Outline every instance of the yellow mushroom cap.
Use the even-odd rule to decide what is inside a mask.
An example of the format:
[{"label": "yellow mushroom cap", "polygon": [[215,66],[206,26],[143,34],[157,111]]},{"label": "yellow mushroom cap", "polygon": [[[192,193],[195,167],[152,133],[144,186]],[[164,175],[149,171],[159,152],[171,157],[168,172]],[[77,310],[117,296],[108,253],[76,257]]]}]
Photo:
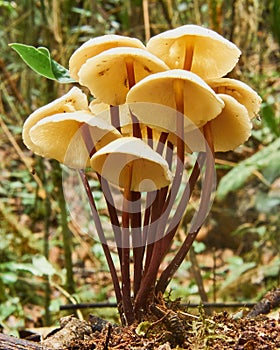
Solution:
[{"label": "yellow mushroom cap", "polygon": [[105,35],[88,40],[75,51],[70,58],[69,63],[69,70],[70,76],[74,79],[78,80],[78,73],[81,67],[88,59],[93,57],[102,52],[112,48],[119,47],[133,47],[142,49],[146,49],[143,43],[139,39],[123,36],[112,34],[108,34],[110,35]]},{"label": "yellow mushroom cap", "polygon": [[221,94],[227,94],[235,98],[237,101],[245,106],[249,114],[250,120],[257,116],[260,110],[261,101],[262,101],[261,97],[250,87],[245,83],[238,80],[227,78],[222,78],[206,81],[216,93]]},{"label": "yellow mushroom cap", "polygon": [[176,133],[176,91],[174,84],[178,81],[182,81],[184,114],[185,125],[184,130],[190,130],[194,128],[203,126],[208,121],[216,117],[222,110],[224,106],[224,102],[218,96],[199,76],[191,72],[178,69],[154,74],[145,78],[136,84],[129,92],[127,96],[127,101],[133,113],[137,116],[141,123],[146,125],[157,126],[161,129],[168,132]]},{"label": "yellow mushroom cap", "polygon": [[[172,176],[167,163],[163,157],[161,156],[140,139],[132,137],[123,137],[123,138],[113,141],[95,153],[91,159],[91,165],[94,170],[111,183],[123,188],[124,188],[127,183],[130,183],[130,190],[135,191],[147,192],[156,190],[169,185],[172,179]],[[130,174],[132,179],[128,179],[128,173]],[[130,169],[129,173],[127,170]]]},{"label": "yellow mushroom cap", "polygon": [[136,83],[145,77],[151,74],[167,70],[168,68],[165,63],[155,56],[144,50],[136,48],[114,48],[101,53],[88,60],[81,68],[79,72],[79,83],[89,88],[93,96],[94,96],[102,102],[112,105],[119,105],[125,103],[126,96],[129,89],[129,82],[130,76],[128,76],[127,65],[128,63],[133,69],[133,78]]},{"label": "yellow mushroom cap", "polygon": [[[92,148],[98,149],[104,146],[111,141],[121,137],[120,133],[111,125],[96,117],[88,111],[77,111],[68,113],[59,113],[43,119],[33,126],[30,131],[30,138],[37,148],[33,151],[39,155],[48,158],[53,158],[66,165],[73,168],[78,168],[82,169],[90,165],[90,159],[89,155],[90,151],[85,142]],[[90,139],[85,140],[85,133]]]},{"label": "yellow mushroom cap", "polygon": [[78,87],[74,87],[66,94],[46,105],[41,107],[32,113],[26,120],[23,126],[23,130],[22,134],[23,140],[26,146],[34,152],[37,153],[37,149],[35,144],[32,141],[29,134],[31,128],[42,119],[58,113],[73,112],[79,110],[88,110],[88,104],[87,97]]},{"label": "yellow mushroom cap", "polygon": [[[225,104],[225,106],[221,113],[214,119],[210,121],[215,152],[224,152],[233,150],[246,141],[247,141],[251,134],[252,125],[246,108],[231,96],[224,94],[219,94],[220,98],[222,98]],[[205,144],[201,140],[197,143],[197,134],[191,132],[185,135],[185,143],[186,141],[192,151],[205,151]]]},{"label": "yellow mushroom cap", "polygon": [[233,69],[237,62],[241,53],[237,46],[214,31],[197,25],[186,25],[166,31],[155,36],[150,39],[147,44],[147,49],[155,55],[159,57],[172,69],[187,69],[197,74],[203,78],[219,78],[223,76]]}]

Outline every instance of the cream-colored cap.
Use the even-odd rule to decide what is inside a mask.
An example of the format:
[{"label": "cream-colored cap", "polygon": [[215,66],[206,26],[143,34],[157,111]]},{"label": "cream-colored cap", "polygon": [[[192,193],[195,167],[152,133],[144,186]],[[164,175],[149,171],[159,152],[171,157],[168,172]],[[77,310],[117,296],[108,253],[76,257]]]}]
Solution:
[{"label": "cream-colored cap", "polygon": [[123,137],[122,139],[116,140],[107,145],[94,154],[91,159],[91,165],[94,170],[111,183],[123,188],[130,183],[130,190],[134,191],[149,192],[169,185],[172,179],[172,177],[166,160],[151,148],[142,140],[134,137]]},{"label": "cream-colored cap", "polygon": [[227,78],[219,78],[221,79],[209,80],[207,82],[216,93],[221,94],[225,94],[229,95],[233,97],[240,103],[244,105],[248,111],[250,119],[257,117],[259,112],[262,100],[260,96],[250,87],[245,83],[238,80]]},{"label": "cream-colored cap", "polygon": [[[127,101],[133,113],[137,116],[141,123],[153,127],[157,127],[163,131],[176,133],[176,118],[178,107],[178,99],[182,97],[183,101],[179,101],[185,110],[181,111],[185,118],[185,131],[203,126],[206,122],[216,117],[222,110],[224,106],[224,102],[200,77],[193,73],[185,70],[177,69],[151,75],[142,80],[133,87],[129,92],[127,96]],[[180,82],[182,91],[178,93],[175,83]]]},{"label": "cream-colored cap", "polygon": [[[246,141],[247,141],[251,134],[252,125],[246,108],[231,96],[224,94],[219,94],[220,98],[224,101],[225,105],[224,109],[222,111],[215,119],[211,120],[211,128],[215,153],[216,152],[224,152],[233,150]],[[197,133],[190,132],[190,133],[185,134],[185,139],[190,149],[197,152],[205,150],[205,145],[201,137],[198,142]]]},{"label": "cream-colored cap", "polygon": [[81,68],[79,72],[79,83],[89,88],[93,96],[102,102],[112,105],[119,105],[125,103],[126,96],[131,86],[151,74],[167,70],[169,70],[165,63],[155,56],[144,50],[136,48],[114,48],[101,53],[88,60]]},{"label": "cream-colored cap", "polygon": [[78,87],[74,87],[66,94],[46,105],[41,107],[32,113],[26,120],[23,126],[23,130],[22,134],[23,140],[26,146],[34,152],[37,153],[37,149],[35,144],[32,141],[29,134],[30,130],[36,123],[45,118],[55,114],[62,113],[73,112],[79,110],[88,110],[88,104],[87,97]]},{"label": "cream-colored cap", "polygon": [[34,152],[39,155],[48,158],[53,158],[70,167],[83,169],[84,168],[90,166],[90,153],[94,147],[97,150],[114,140],[121,137],[120,133],[111,125],[96,117],[90,111],[75,111],[77,112],[59,113],[43,119],[34,125],[30,130],[30,137],[33,143],[36,147]]},{"label": "cream-colored cap", "polygon": [[133,47],[142,49],[146,49],[144,45],[139,39],[129,37],[112,34],[108,34],[110,35],[105,35],[88,40],[75,51],[70,58],[69,63],[69,70],[70,76],[74,79],[78,80],[78,73],[81,67],[88,59],[93,57],[102,52],[112,48],[119,47]]},{"label": "cream-colored cap", "polygon": [[148,51],[159,57],[172,69],[184,69],[189,70],[197,74],[203,78],[213,79],[222,77],[232,70],[238,61],[241,52],[236,45],[214,31],[197,25],[183,25],[183,26],[163,32],[153,37],[148,41],[147,46]]}]

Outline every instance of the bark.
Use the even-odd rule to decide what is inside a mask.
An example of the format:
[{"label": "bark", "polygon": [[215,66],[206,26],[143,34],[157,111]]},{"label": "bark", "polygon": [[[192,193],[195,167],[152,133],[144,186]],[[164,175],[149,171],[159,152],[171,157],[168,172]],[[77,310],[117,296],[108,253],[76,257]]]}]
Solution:
[{"label": "bark", "polygon": [[19,339],[15,337],[3,334],[0,334],[0,350],[16,350],[14,349],[23,350],[27,350],[25,349],[34,350],[50,350],[50,348],[39,344],[37,343],[21,339]]}]

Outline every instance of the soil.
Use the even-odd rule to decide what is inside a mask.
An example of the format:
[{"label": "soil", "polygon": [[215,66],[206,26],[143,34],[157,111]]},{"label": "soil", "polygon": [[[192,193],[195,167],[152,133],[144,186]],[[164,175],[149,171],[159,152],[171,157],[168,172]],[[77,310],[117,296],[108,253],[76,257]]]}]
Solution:
[{"label": "soil", "polygon": [[[235,319],[227,313],[216,314],[210,317],[201,316],[193,316],[185,312],[169,312],[165,316],[157,320],[151,321],[146,321],[139,326],[133,325],[129,327],[124,327],[114,326],[109,323],[100,331],[96,330],[92,326],[92,333],[87,330],[84,334],[84,339],[74,339],[60,347],[53,347],[56,349],[86,350],[94,349],[98,350],[115,349],[151,350],[192,349],[230,349],[239,350],[244,349],[248,350],[261,349],[280,349],[280,321],[263,316],[259,316],[256,318],[243,318]],[[50,347],[57,342],[50,338],[51,339],[42,342]],[[68,320],[68,325],[82,322],[72,318]],[[91,324],[90,320],[88,323],[82,323],[83,327],[87,328]],[[59,332],[55,336],[60,337]]]},{"label": "soil", "polygon": [[[196,314],[190,313],[186,307],[182,307],[179,301],[163,301],[159,304],[152,304],[143,322],[126,327],[113,324],[99,317],[91,315],[87,321],[82,321],[72,316],[66,316],[60,320],[61,327],[53,331],[43,340],[38,340],[38,349],[49,349],[89,350],[93,349],[100,350],[126,349],[137,350],[176,350],[184,349],[195,350],[205,349],[260,350],[273,350],[280,349],[280,287],[266,294],[264,298],[249,311],[244,309],[232,314],[226,312],[206,314],[205,309],[198,307]],[[23,347],[29,349],[34,347]]]}]

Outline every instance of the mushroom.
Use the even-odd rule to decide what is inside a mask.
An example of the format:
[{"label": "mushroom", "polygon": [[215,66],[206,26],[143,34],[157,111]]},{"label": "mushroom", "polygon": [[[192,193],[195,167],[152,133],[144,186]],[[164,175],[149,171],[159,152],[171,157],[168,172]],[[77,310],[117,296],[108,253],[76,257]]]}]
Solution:
[{"label": "mushroom", "polygon": [[36,147],[34,152],[44,157],[53,158],[70,167],[82,169],[86,167],[90,166],[90,159],[91,153],[103,147],[107,144],[116,139],[122,136],[113,126],[98,118],[88,111],[74,111],[76,112],[60,113],[45,118],[41,120],[32,127],[29,132],[31,140]]},{"label": "mushroom", "polygon": [[[216,152],[226,152],[234,149],[246,141],[247,141],[251,134],[251,130],[252,126],[247,109],[232,96],[224,94],[219,94],[219,96],[224,102],[225,106],[220,114],[215,119],[211,120],[210,124],[215,153]],[[185,137],[191,150],[196,152],[205,150],[205,143],[198,139],[196,130],[186,133]]]},{"label": "mushroom", "polygon": [[221,79],[208,80],[207,82],[216,93],[221,94],[226,94],[234,97],[237,101],[245,106],[249,114],[250,119],[252,119],[258,115],[260,108],[261,101],[261,97],[250,87],[245,83],[238,80],[227,78],[219,78]]},{"label": "mushroom", "polygon": [[119,105],[125,103],[126,96],[130,88],[136,83],[151,74],[168,70],[168,66],[158,58],[145,50],[137,48],[114,48],[101,53],[94,57],[87,60],[78,73],[79,77],[79,83],[89,88],[93,96],[103,102],[113,106]]},{"label": "mushroom", "polygon": [[[94,100],[89,104],[89,108],[94,115],[108,123],[111,123],[117,128],[121,130],[121,134],[124,136],[133,136],[133,124],[131,116],[131,111],[128,104],[125,104],[113,107],[107,104],[97,101],[99,100]],[[142,136],[142,139],[149,139],[149,136],[147,132],[147,125],[140,123],[140,128]],[[112,114],[112,109],[115,110],[116,108],[116,112],[119,116],[118,124],[116,124],[112,123]],[[153,133],[152,135],[154,140],[159,140],[160,136],[160,131],[157,129],[153,129]]]},{"label": "mushroom", "polygon": [[[94,115],[108,123],[113,124],[117,129],[121,130],[122,136],[132,136],[133,133],[132,126],[130,110],[129,111],[128,105],[125,104],[117,106],[111,106],[96,99],[89,104],[89,108]],[[115,123],[112,119],[112,114],[113,116],[115,111],[118,115],[118,119]]]},{"label": "mushroom", "polygon": [[69,63],[69,70],[70,76],[74,79],[79,80],[78,73],[81,67],[88,59],[93,57],[102,52],[112,48],[119,47],[133,47],[142,49],[146,49],[143,43],[139,39],[122,36],[112,34],[114,35],[104,35],[99,37],[93,38],[87,41],[74,52],[70,58]]},{"label": "mushroom", "polygon": [[31,128],[38,122],[42,119],[58,113],[73,112],[79,110],[88,110],[88,104],[87,97],[78,87],[74,87],[66,94],[46,105],[41,107],[32,113],[26,120],[23,126],[23,130],[22,134],[23,140],[26,146],[34,152],[37,153],[40,151],[31,139],[29,133]]},{"label": "mushroom", "polygon": [[237,46],[212,30],[196,25],[186,25],[166,31],[155,36],[150,39],[147,44],[147,50],[159,57],[172,69],[183,69],[191,71],[197,74],[203,78],[213,79],[222,77],[234,68],[238,60],[241,53]]},{"label": "mushroom", "polygon": [[[127,101],[133,114],[135,114],[141,123],[158,129],[170,133],[176,134],[176,121],[177,111],[181,112],[184,116],[184,128],[185,132],[194,128],[201,127],[220,113],[224,107],[224,103],[206,83],[198,76],[191,72],[179,69],[175,70],[171,70],[154,74],[145,78],[136,84],[129,92],[127,96]],[[178,82],[181,86],[178,90]]]},{"label": "mushroom", "polygon": [[93,169],[99,174],[111,183],[123,188],[129,186],[128,190],[138,192],[148,192],[156,190],[169,185],[172,179],[171,173],[165,160],[142,140],[134,137],[124,137],[118,140],[115,140],[99,150],[92,156],[90,161]]}]

